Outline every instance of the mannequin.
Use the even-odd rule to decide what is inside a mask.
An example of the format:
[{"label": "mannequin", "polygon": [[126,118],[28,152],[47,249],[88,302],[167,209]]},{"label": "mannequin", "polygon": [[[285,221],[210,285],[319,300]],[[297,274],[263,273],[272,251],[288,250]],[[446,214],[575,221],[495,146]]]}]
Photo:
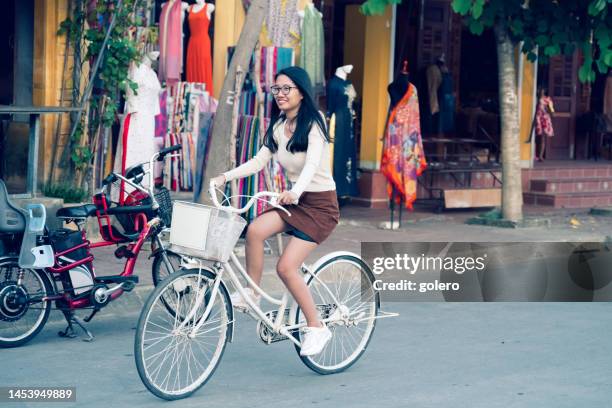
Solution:
[{"label": "mannequin", "polygon": [[[421,175],[426,167],[426,163],[421,136],[419,106],[418,96],[416,87],[407,80],[407,70],[403,70],[399,78],[387,88],[395,92],[408,83],[404,94],[398,102],[391,106],[384,137],[383,152],[380,169],[388,181],[388,193],[393,202],[399,204],[403,202],[407,209],[413,209],[413,203],[416,199],[417,185],[417,177]],[[407,62],[403,66],[407,68]]]},{"label": "mannequin", "polygon": [[197,13],[200,11],[205,7],[206,7],[206,13],[210,21],[213,12],[215,9],[215,5],[211,3],[206,3],[205,0],[196,0],[196,4],[192,7],[191,11]]},{"label": "mannequin", "polygon": [[211,50],[211,42],[208,32],[212,14],[215,8],[213,4],[207,3],[203,0],[197,0],[197,3],[189,8],[189,14],[188,19],[191,34],[187,48],[186,77],[186,81],[191,82],[204,83],[208,92],[213,93],[212,61]]},{"label": "mannequin", "polygon": [[[407,92],[410,86],[408,68],[408,61],[404,60],[402,65],[402,69],[396,78],[387,88],[390,98],[391,103],[390,104],[389,112],[392,112],[402,99]],[[402,219],[403,197],[399,192],[395,185],[391,185],[390,210],[391,223],[390,224],[392,229],[401,227]],[[399,206],[398,223],[394,224],[394,213],[396,201],[399,201]]]},{"label": "mannequin", "polygon": [[426,130],[432,133],[446,133],[454,131],[454,118],[455,102],[453,92],[453,82],[452,77],[446,64],[445,54],[441,54],[435,62],[427,68],[426,73],[428,104],[428,112],[424,112],[425,116],[425,120]]},{"label": "mannequin", "polygon": [[408,64],[408,61],[404,61],[403,64],[402,69],[397,77],[388,87],[388,91],[391,101],[391,110],[398,104],[401,99],[405,94],[410,84],[409,80],[409,76],[407,68]]},{"label": "mannequin", "polygon": [[347,76],[353,69],[353,65],[347,65],[337,68],[335,75],[330,79],[327,85],[327,115],[330,119],[330,134],[334,140],[333,163],[333,175],[336,182],[336,190],[340,203],[342,198],[357,196],[358,192],[356,175],[357,163],[356,146],[353,125],[355,114],[353,107],[353,102],[356,96],[356,92],[352,84],[347,80]]},{"label": "mannequin", "polygon": [[347,78],[347,75],[351,73],[353,69],[353,65],[346,65],[344,66],[338,67],[336,70],[335,75],[344,80],[348,79]]},{"label": "mannequin", "polygon": [[[151,66],[153,61],[159,57],[159,52],[154,51],[146,54],[139,65],[130,70],[128,77],[139,86],[135,94],[129,86],[126,92],[126,114],[123,124],[123,131],[120,138],[115,161],[115,171],[124,174],[125,170],[130,166],[148,161],[158,148],[155,141],[155,116],[160,113],[159,96],[162,88],[155,72]],[[145,179],[144,184],[149,180]],[[124,197],[119,199],[122,201]]]},{"label": "mannequin", "polygon": [[185,16],[185,12],[189,7],[189,3],[176,0],[172,0],[161,4],[162,10],[159,23],[159,40],[160,50],[159,79],[166,82],[171,86],[180,81],[183,70],[183,25]]}]

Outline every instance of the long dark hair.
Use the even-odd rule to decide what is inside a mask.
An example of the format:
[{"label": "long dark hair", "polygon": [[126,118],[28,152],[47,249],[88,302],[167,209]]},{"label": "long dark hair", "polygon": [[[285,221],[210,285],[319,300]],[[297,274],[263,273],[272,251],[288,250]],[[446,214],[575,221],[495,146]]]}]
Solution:
[{"label": "long dark hair", "polygon": [[[294,133],[287,145],[287,150],[293,153],[306,151],[308,146],[308,136],[312,126],[318,126],[327,141],[331,141],[324,121],[321,115],[318,111],[313,96],[313,91],[311,81],[306,71],[299,67],[293,66],[280,70],[275,77],[275,81],[280,75],[284,75],[291,79],[303,96],[298,112],[296,120],[296,128]],[[271,118],[270,124],[266,132],[264,139],[264,145],[269,148],[272,153],[277,152],[278,146],[273,136],[276,125],[281,123],[287,119],[281,112],[275,101],[272,105]]]}]

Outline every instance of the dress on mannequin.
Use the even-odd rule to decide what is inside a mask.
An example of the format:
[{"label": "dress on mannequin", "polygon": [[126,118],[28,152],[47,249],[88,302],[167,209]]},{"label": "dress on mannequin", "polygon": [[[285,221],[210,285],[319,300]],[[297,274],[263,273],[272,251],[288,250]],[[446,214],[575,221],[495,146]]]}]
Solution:
[{"label": "dress on mannequin", "polygon": [[356,96],[356,92],[351,82],[336,75],[334,75],[329,81],[327,85],[327,113],[328,117],[334,117],[335,126],[330,131],[334,142],[333,159],[333,177],[336,183],[336,190],[338,197],[358,196],[358,189],[356,175],[357,160],[356,153],[356,148],[353,124],[354,113],[353,108],[353,102]]},{"label": "dress on mannequin", "polygon": [[[138,86],[136,95],[129,87],[127,91],[126,114],[123,126],[123,131],[119,140],[114,168],[115,172],[125,174],[125,170],[133,165],[149,161],[152,155],[158,150],[155,138],[155,116],[160,113],[159,95],[161,88],[157,75],[150,65],[150,60],[147,61],[145,56],[145,61],[135,68],[131,70],[129,76]],[[146,177],[143,184],[148,184]]]},{"label": "dress on mannequin", "polygon": [[422,143],[420,126],[419,105],[417,90],[413,84],[409,83],[406,91],[401,99],[391,110],[388,121],[384,140],[381,164],[381,171],[386,177],[388,181],[388,189],[389,197],[399,202],[403,200],[407,208],[412,209],[413,203],[416,199],[417,187],[417,177],[421,175],[426,167],[426,162]]},{"label": "dress on mannequin", "polygon": [[212,65],[211,50],[211,41],[208,33],[210,21],[207,11],[210,5],[206,4],[197,12],[192,5],[189,10],[188,20],[191,34],[188,45],[187,52],[187,57],[186,78],[188,82],[196,82],[206,84],[206,91],[213,93]]},{"label": "dress on mannequin", "polygon": [[160,51],[159,72],[158,76],[161,81],[166,81],[167,84],[171,86],[179,82],[181,78],[183,57],[182,23],[183,9],[183,5],[181,1],[177,0],[172,0],[163,4],[160,19],[160,30],[159,39]]}]

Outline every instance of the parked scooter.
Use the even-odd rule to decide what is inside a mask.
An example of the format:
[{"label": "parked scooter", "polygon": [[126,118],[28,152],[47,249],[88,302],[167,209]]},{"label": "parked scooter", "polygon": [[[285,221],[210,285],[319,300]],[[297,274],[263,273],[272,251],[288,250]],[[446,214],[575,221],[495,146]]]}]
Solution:
[{"label": "parked scooter", "polygon": [[[61,208],[56,215],[68,224],[73,223],[76,229],[62,228],[51,232],[46,226],[46,208],[40,204],[29,204],[24,210],[10,202],[4,182],[0,180],[0,273],[0,347],[15,347],[26,343],[38,334],[47,321],[53,301],[66,318],[68,326],[58,334],[63,337],[75,337],[75,324],[85,332],[87,341],[91,341],[93,336],[74,312],[79,309],[91,309],[91,314],[83,320],[88,323],[95,314],[123,293],[131,291],[139,280],[133,273],[138,256],[147,239],[151,242],[153,262],[153,280],[156,284],[166,275],[172,274],[182,258],[166,249],[160,235],[170,226],[172,206],[169,191],[162,187],[155,191],[153,173],[154,163],[181,149],[180,144],[163,149],[154,155],[149,162],[133,166],[127,170],[125,176],[112,173],[104,179],[102,190],[93,196],[93,204]],[[115,257],[125,260],[123,272],[112,276],[96,276],[91,249],[116,245]],[[102,241],[94,243],[89,242],[83,227],[89,217],[97,217]],[[112,202],[110,191],[120,185],[120,199]],[[149,182],[147,186],[143,185],[146,176]],[[133,191],[124,194],[128,188]]]}]

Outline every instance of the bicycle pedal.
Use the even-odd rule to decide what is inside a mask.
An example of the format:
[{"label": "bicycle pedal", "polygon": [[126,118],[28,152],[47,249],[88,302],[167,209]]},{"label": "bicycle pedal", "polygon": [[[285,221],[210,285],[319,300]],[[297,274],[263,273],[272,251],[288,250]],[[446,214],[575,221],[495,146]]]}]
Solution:
[{"label": "bicycle pedal", "polygon": [[115,250],[114,254],[117,259],[128,258],[128,259],[136,257],[135,256],[135,255],[131,250],[126,247],[128,246],[120,246]]},{"label": "bicycle pedal", "polygon": [[135,287],[136,286],[136,282],[132,281],[126,281],[122,283],[122,290],[125,292],[131,292]]}]

